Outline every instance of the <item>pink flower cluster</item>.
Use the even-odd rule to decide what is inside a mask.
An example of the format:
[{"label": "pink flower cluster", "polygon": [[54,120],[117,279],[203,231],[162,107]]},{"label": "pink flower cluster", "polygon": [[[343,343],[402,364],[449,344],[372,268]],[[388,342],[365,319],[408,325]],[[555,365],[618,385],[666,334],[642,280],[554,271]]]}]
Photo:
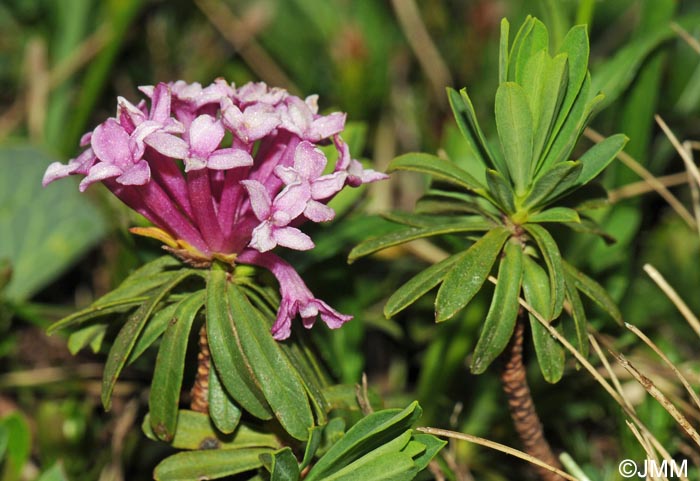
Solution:
[{"label": "pink flower cluster", "polygon": [[[182,81],[140,88],[150,100],[150,109],[145,99],[136,105],[119,97],[116,117],[108,119],[81,138],[84,152],[67,164],[53,163],[46,170],[43,185],[72,174],[84,175],[80,187],[81,192],[94,182],[101,182],[124,203],[144,216],[156,226],[149,234],[162,240],[182,257],[202,261],[218,258],[260,266],[270,270],[279,279],[282,301],[272,333],[277,340],[290,336],[292,318],[300,313],[306,327],[311,327],[318,315],[333,329],[350,319],[314,297],[293,268],[270,251],[278,245],[297,250],[307,250],[314,247],[312,240],[298,228],[306,221],[321,222],[332,220],[335,213],[326,203],[346,185],[355,186],[387,178],[384,174],[363,168],[357,160],[351,158],[347,146],[339,135],[344,128],[345,114],[338,112],[323,116],[318,114],[317,95],[303,100],[279,88],[270,88],[263,83],[249,83],[237,88],[219,79],[207,87]],[[338,152],[338,159],[333,169],[327,169],[327,158],[317,145],[332,142]]]}]

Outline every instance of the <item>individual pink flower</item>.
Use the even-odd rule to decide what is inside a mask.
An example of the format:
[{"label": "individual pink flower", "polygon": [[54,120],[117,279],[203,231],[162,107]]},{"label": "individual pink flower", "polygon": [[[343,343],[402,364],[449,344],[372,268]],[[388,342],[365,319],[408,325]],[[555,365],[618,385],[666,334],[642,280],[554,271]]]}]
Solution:
[{"label": "individual pink flower", "polygon": [[[339,135],[344,128],[345,113],[318,115],[317,96],[300,99],[282,89],[270,88],[263,83],[249,83],[237,88],[218,78],[214,83],[205,87],[180,81],[139,88],[151,100],[134,103],[119,97],[116,117],[108,119],[82,138],[83,153],[66,164],[54,163],[48,167],[43,180],[44,185],[68,175],[83,175],[80,190],[100,181],[122,201],[154,224],[152,228],[136,228],[134,232],[160,239],[171,252],[193,265],[204,266],[217,259],[232,263],[249,263],[271,270],[279,281],[282,300],[273,332],[275,339],[284,339],[289,335],[292,318],[299,315],[308,328],[318,315],[331,327],[338,327],[349,319],[314,297],[293,268],[269,251],[279,246],[297,250],[308,250],[315,246],[310,237],[301,230],[305,221],[320,222],[331,220],[336,214],[326,203],[346,185],[355,186],[385,178],[384,174],[365,169],[351,155]],[[325,174],[328,160],[317,144],[328,144],[332,138],[339,158],[329,173]]]}]

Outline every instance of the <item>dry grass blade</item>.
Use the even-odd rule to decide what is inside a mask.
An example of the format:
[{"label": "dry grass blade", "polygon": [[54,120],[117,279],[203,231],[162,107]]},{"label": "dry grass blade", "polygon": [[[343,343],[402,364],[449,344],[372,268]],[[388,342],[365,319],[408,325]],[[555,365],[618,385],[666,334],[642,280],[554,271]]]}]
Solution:
[{"label": "dry grass blade", "polygon": [[602,363],[610,378],[616,390],[627,407],[631,412],[636,412],[631,402],[625,396],[624,392],[617,376],[611,367],[607,359],[598,342],[593,335],[589,333],[588,337],[591,344]]},{"label": "dry grass blade", "polygon": [[[691,228],[696,228],[696,223],[694,217],[676,197],[650,172],[624,151],[619,153],[617,157],[621,162],[645,181],[666,201]],[[583,135],[597,143],[599,143],[606,138],[591,128],[586,128]]]},{"label": "dry grass blade", "polygon": [[439,51],[430,36],[422,20],[417,6],[414,0],[392,0],[392,4],[397,16],[400,25],[425,74],[429,80],[433,89],[436,100],[442,105],[446,103],[445,86],[454,84],[449,70]]},{"label": "dry grass blade", "polygon": [[270,84],[286,88],[291,94],[299,94],[299,89],[275,61],[255,40],[244,22],[234,15],[225,3],[212,0],[195,0],[195,5],[200,9],[210,22],[235,49],[255,74]]},{"label": "dry grass blade", "polygon": [[671,22],[671,27],[689,46],[699,54],[700,54],[700,42],[696,39],[686,30],[681,26],[675,22]]},{"label": "dry grass blade", "polygon": [[673,303],[699,337],[700,337],[700,321],[676,292],[659,272],[659,271],[649,264],[645,264],[644,269],[645,271],[664,293]]},{"label": "dry grass blade", "polygon": [[618,361],[647,391],[655,399],[661,404],[664,408],[676,421],[685,432],[700,446],[700,435],[693,427],[688,420],[668,399],[654,384],[651,380],[642,374],[621,354],[613,354]]},{"label": "dry grass blade", "polygon": [[458,432],[429,427],[419,427],[417,430],[428,434],[466,441],[493,449],[524,460],[557,474],[562,477],[571,481],[581,481],[574,477],[535,458],[521,451],[499,443],[475,436]]},{"label": "dry grass blade", "polygon": [[657,345],[640,330],[631,324],[625,323],[626,327],[648,345],[664,362],[674,373],[683,385],[693,400],[696,406],[700,408],[700,400],[688,381],[671,361],[665,353],[659,349]]},{"label": "dry grass blade", "polygon": [[[609,191],[608,197],[609,202],[615,203],[628,198],[636,197],[640,195],[655,191],[655,189],[648,184],[645,180],[624,185],[616,189]],[[659,183],[660,183],[666,187],[672,187],[689,183],[688,172],[679,172],[677,173],[656,177]]]},{"label": "dry grass blade", "polygon": [[[658,458],[653,448],[649,443],[648,440],[643,437],[635,425],[629,421],[626,420],[626,424],[644,450],[646,454],[647,459],[654,461],[657,466],[659,465]],[[660,479],[668,481],[666,477],[662,475]],[[685,479],[683,476],[681,479]]]},{"label": "dry grass blade", "polygon": [[[626,402],[623,399],[615,390],[601,375],[589,361],[576,349],[553,327],[546,321],[542,315],[538,312],[523,299],[519,297],[519,304],[533,315],[550,333],[555,338],[562,344],[593,377],[620,406],[625,412],[634,422],[644,434],[648,436],[654,447],[658,452],[663,454],[665,460],[671,462],[672,458],[660,442],[653,435],[643,422],[639,418],[634,411],[629,409]],[[493,283],[497,282],[494,277],[490,275],[489,280]]]}]

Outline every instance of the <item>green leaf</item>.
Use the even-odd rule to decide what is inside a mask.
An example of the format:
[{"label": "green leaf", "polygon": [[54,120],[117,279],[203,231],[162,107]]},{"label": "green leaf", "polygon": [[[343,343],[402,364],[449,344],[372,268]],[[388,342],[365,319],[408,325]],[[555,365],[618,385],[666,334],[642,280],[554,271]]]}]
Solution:
[{"label": "green leaf", "polygon": [[422,444],[425,448],[423,452],[418,457],[414,457],[414,461],[418,470],[421,471],[427,467],[429,463],[448,442],[431,435],[416,432],[413,436],[413,440]]},{"label": "green leaf", "polygon": [[249,362],[242,352],[240,332],[230,310],[227,291],[227,272],[212,268],[207,286],[206,309],[206,322],[208,339],[212,359],[218,375],[222,383],[228,392],[241,407],[257,418],[267,420],[272,418],[272,412],[260,388],[257,384]]},{"label": "green leaf", "polygon": [[0,148],[0,166],[5,173],[0,180],[0,259],[7,258],[12,262],[13,275],[3,294],[10,301],[25,301],[54,280],[102,238],[106,231],[106,224],[100,211],[89,199],[78,192],[75,182],[64,180],[41,188],[42,177],[47,166],[56,159],[33,147],[27,146],[5,147]]},{"label": "green leaf", "polygon": [[562,207],[552,207],[554,208],[547,209],[528,216],[528,223],[545,223],[549,222],[570,223],[580,223],[581,221],[578,213],[573,209]]},{"label": "green leaf", "polygon": [[127,364],[131,364],[141,356],[165,331],[174,316],[178,303],[175,302],[164,307],[160,307],[158,311],[154,313],[139,337],[128,359]]},{"label": "green leaf", "polygon": [[310,465],[323,440],[324,431],[327,425],[322,426],[315,426],[310,429],[309,436],[305,449],[303,458],[299,468],[303,470]]},{"label": "green leaf", "polygon": [[413,432],[409,429],[392,440],[371,451],[338,471],[325,477],[325,481],[375,480],[379,481],[386,480],[410,480],[416,475],[417,469],[412,459],[412,454],[401,451],[409,445]]},{"label": "green leaf", "polygon": [[386,172],[393,172],[399,170],[419,172],[430,175],[434,177],[464,188],[470,191],[477,191],[484,188],[473,176],[450,161],[430,154],[422,153],[407,153],[392,160]]},{"label": "green leaf", "polygon": [[[225,434],[216,429],[211,419],[207,414],[186,410],[180,410],[178,416],[178,422],[175,435],[169,445],[176,449],[192,450],[203,449],[221,449],[225,450],[258,447],[266,447],[272,450],[280,448],[280,444],[276,435],[268,432],[261,432],[253,429],[241,423],[232,434]],[[147,414],[141,426],[145,436],[154,441],[158,440],[151,427],[150,414]]]},{"label": "green leaf", "polygon": [[18,412],[11,412],[0,419],[0,430],[4,431],[9,442],[6,444],[4,458],[0,460],[3,464],[2,469],[3,481],[7,480],[10,481],[21,479],[21,474],[30,456],[32,443],[30,427],[25,417]]},{"label": "green leaf", "polygon": [[425,269],[416,275],[394,292],[387,301],[384,308],[384,315],[388,318],[393,316],[412,304],[442,281],[452,268],[466,253],[463,252],[449,257]]},{"label": "green leaf", "polygon": [[104,316],[117,313],[123,313],[141,305],[149,299],[146,295],[117,301],[112,304],[108,304],[100,306],[93,305],[85,309],[81,310],[62,319],[51,325],[47,330],[48,334],[52,334],[58,330],[87,322],[98,317]]},{"label": "green leaf", "polygon": [[526,208],[530,208],[546,204],[549,200],[553,198],[552,194],[560,184],[572,185],[579,176],[582,168],[580,162],[566,161],[555,165],[542,174],[534,183],[530,191],[523,204]]},{"label": "green leaf", "polygon": [[540,158],[550,137],[553,125],[565,91],[568,79],[567,72],[567,54],[559,54],[551,60],[547,54],[544,58],[541,81],[537,85],[537,90],[532,94],[538,97],[536,105],[531,102],[534,119],[533,160],[530,175],[534,175],[541,163]]},{"label": "green leaf", "polygon": [[524,227],[536,242],[545,262],[549,273],[551,302],[549,312],[551,316],[545,319],[550,320],[558,318],[561,313],[565,294],[564,273],[560,251],[556,242],[545,228],[536,224],[525,224]]},{"label": "green leaf", "polygon": [[299,375],[270,333],[268,325],[262,317],[252,306],[238,286],[231,284],[227,287],[231,313],[240,332],[240,346],[266,399],[283,428],[296,439],[303,440],[308,439],[308,431],[314,424],[313,413]]},{"label": "green leaf", "polygon": [[529,175],[531,168],[533,149],[533,117],[529,107],[526,92],[520,85],[512,82],[507,82],[500,85],[496,93],[495,106],[495,116],[497,129],[509,174],[514,183],[516,195],[522,195],[529,184]]},{"label": "green leaf", "polygon": [[[550,334],[548,330],[530,313],[529,315],[533,341],[539,365],[544,378],[547,382],[554,383],[558,381],[563,374],[565,357],[563,348]],[[549,279],[544,270],[529,256],[525,256],[523,266],[523,290],[525,298],[529,305],[545,319],[551,319],[551,298],[549,290]]]},{"label": "green leaf", "polygon": [[600,284],[584,274],[567,262],[563,261],[564,272],[569,279],[576,288],[596,303],[617,322],[622,325],[624,322],[621,312],[614,301]]},{"label": "green leaf", "polygon": [[587,321],[583,305],[577,289],[569,277],[565,275],[565,282],[567,298],[571,311],[571,317],[574,323],[575,339],[574,345],[583,356],[587,358],[589,351],[589,341],[587,335]]},{"label": "green leaf", "polygon": [[447,89],[448,99],[459,129],[466,140],[470,150],[480,162],[481,166],[484,168],[497,162],[490,150],[489,145],[478,122],[478,119],[472,102],[465,87],[458,92],[453,89],[448,87]]},{"label": "green leaf", "polygon": [[566,35],[560,48],[559,53],[567,54],[568,76],[568,81],[566,87],[566,91],[560,105],[551,133],[551,141],[556,137],[570,112],[573,105],[582,87],[588,71],[589,47],[589,40],[586,25],[577,25],[570,29]]},{"label": "green leaf", "polygon": [[579,161],[582,165],[582,170],[577,182],[578,185],[585,184],[592,180],[608,166],[622,150],[629,139],[624,134],[616,134],[606,138],[601,142],[593,146],[580,157]]},{"label": "green leaf", "polygon": [[405,228],[380,236],[369,239],[361,243],[351,250],[348,256],[348,262],[352,263],[358,258],[366,256],[378,251],[414,240],[439,235],[467,232],[475,232],[488,230],[493,227],[493,223],[489,222],[480,216],[465,216],[445,224],[426,227],[411,227]]},{"label": "green leaf", "polygon": [[75,331],[69,336],[68,343],[69,352],[74,355],[89,344],[94,354],[98,352],[100,348],[108,327],[107,324],[100,323],[98,324],[90,324]]},{"label": "green leaf", "polygon": [[261,459],[271,474],[270,481],[298,481],[300,478],[300,467],[290,447],[286,447],[276,452],[262,455]]},{"label": "green leaf", "polygon": [[509,48],[509,23],[506,17],[501,19],[500,30],[499,55],[499,84],[506,82],[508,78]]},{"label": "green leaf", "polygon": [[576,232],[595,235],[601,237],[606,245],[611,245],[617,242],[616,238],[607,232],[596,222],[591,219],[583,217],[579,223],[568,223],[564,224],[569,228]]},{"label": "green leaf", "polygon": [[168,442],[173,438],[177,424],[178,409],[181,391],[188,342],[193,323],[204,302],[204,291],[200,291],[185,298],[178,303],[173,316],[163,336],[163,340],[159,349],[154,370],[149,398],[149,406],[153,430],[159,439]]},{"label": "green leaf", "polygon": [[458,227],[463,226],[481,225],[492,226],[493,224],[484,221],[483,216],[449,215],[429,215],[394,211],[382,214],[383,217],[392,222],[415,227],[445,227],[451,225]]},{"label": "green leaf", "polygon": [[449,319],[466,306],[481,288],[489,274],[498,255],[504,243],[510,234],[505,228],[498,227],[491,230],[471,246],[452,268],[445,278],[438,292],[435,305],[436,309],[436,321],[440,322]]},{"label": "green leaf", "polygon": [[156,308],[161,301],[170,291],[187,278],[196,273],[190,269],[182,269],[171,280],[154,291],[151,296],[135,313],[130,316],[118,334],[109,352],[103,373],[102,390],[102,402],[105,409],[109,410],[111,406],[111,395],[118,377],[128,358],[141,332]]},{"label": "green leaf", "polygon": [[235,404],[233,400],[223,386],[215,368],[210,368],[208,390],[209,415],[213,423],[222,433],[227,434],[234,432],[240,421],[242,415],[241,411]]},{"label": "green leaf", "polygon": [[64,470],[62,461],[57,461],[48,469],[41,474],[35,481],[68,481],[68,478]]},{"label": "green leaf", "polygon": [[519,309],[519,297],[522,275],[522,248],[517,242],[508,242],[504,249],[504,255],[501,259],[498,274],[498,278],[489,310],[482,327],[480,336],[474,351],[470,368],[474,374],[481,374],[494,361],[507,345],[512,335]]},{"label": "green leaf", "polygon": [[270,449],[260,448],[246,448],[233,450],[203,450],[183,452],[173,455],[160,462],[154,470],[154,478],[158,481],[197,481],[205,479],[216,479],[241,473],[259,468],[262,464],[259,457],[264,454],[270,453]]},{"label": "green leaf", "polygon": [[[529,80],[526,76],[526,66],[528,61],[539,52],[543,50],[548,50],[549,44],[549,37],[547,29],[541,21],[534,17],[528,16],[521,29],[516,36],[511,53],[511,66],[509,70],[509,75],[514,75],[513,79],[520,85],[525,85]],[[512,67],[514,61],[514,72],[510,71]]]},{"label": "green leaf", "polygon": [[494,198],[504,212],[509,213],[515,212],[514,194],[510,185],[502,175],[498,171],[490,169],[486,169],[486,179],[490,193]]},{"label": "green leaf", "polygon": [[544,170],[551,166],[567,160],[569,157],[580,136],[593,113],[599,108],[604,97],[601,93],[592,97],[590,76],[588,75],[585,79],[581,89],[569,113],[551,146],[546,152],[545,158],[541,165],[540,170]]},{"label": "green leaf", "polygon": [[329,475],[338,471],[358,459],[367,452],[378,447],[395,438],[407,430],[420,416],[422,411],[417,402],[413,402],[406,409],[389,409],[378,411],[368,415],[359,421],[337,442],[321,457],[308,474],[304,481],[312,481],[327,480]]}]

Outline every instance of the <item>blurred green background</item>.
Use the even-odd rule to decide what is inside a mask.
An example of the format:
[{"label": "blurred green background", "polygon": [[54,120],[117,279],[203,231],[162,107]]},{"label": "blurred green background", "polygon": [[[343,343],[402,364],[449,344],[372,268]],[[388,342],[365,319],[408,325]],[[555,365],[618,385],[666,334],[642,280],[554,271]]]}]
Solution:
[{"label": "blurred green background", "polygon": [[[80,135],[115,112],[118,94],[136,102],[139,86],[180,79],[207,84],[219,76],[239,84],[259,79],[301,95],[320,94],[320,109],[348,111],[350,141],[354,154],[382,170],[397,153],[442,150],[454,158],[467,155],[446,102],[444,86],[468,86],[479,116],[488,119],[497,82],[497,55],[500,18],[507,17],[517,27],[528,13],[541,18],[550,29],[554,46],[573,24],[588,23],[594,84],[606,90],[609,106],[592,123],[599,133],[625,132],[631,139],[625,151],[667,184],[687,211],[683,218],[622,163],[614,163],[602,179],[614,202],[597,212],[599,220],[618,243],[608,246],[597,238],[559,233],[567,257],[606,286],[622,307],[626,319],[653,337],[695,386],[700,385],[700,358],[697,336],[641,268],[650,262],[667,278],[694,312],[700,312],[700,241],[683,164],[652,117],[660,113],[680,139],[700,139],[700,55],[677,31],[700,37],[700,3],[692,0],[536,0],[351,0],[4,0],[0,5],[0,260],[0,458],[0,480],[93,480],[150,479],[153,466],[167,453],[166,448],[146,440],[139,430],[154,355],[131,367],[118,389],[112,411],[105,414],[98,405],[102,355],[83,352],[73,358],[63,337],[43,335],[49,322],[115,287],[130,270],[159,253],[156,243],[132,238],[126,228],[140,221],[98,186],[79,196],[76,182],[63,181],[42,190],[40,183],[45,167],[53,160],[65,161],[77,154]],[[476,378],[468,373],[466,358],[476,341],[487,306],[483,301],[473,303],[460,319],[435,326],[430,295],[396,319],[385,320],[380,309],[392,291],[451,245],[419,243],[346,265],[347,252],[361,239],[390,228],[377,212],[411,208],[427,182],[419,176],[401,175],[339,200],[339,219],[311,233],[318,247],[311,252],[286,256],[300,268],[313,292],[335,307],[357,317],[340,331],[313,330],[320,349],[340,383],[358,383],[363,372],[388,405],[401,405],[416,397],[426,410],[422,423],[458,430],[518,447],[494,370]],[[642,459],[644,454],[617,406],[593,379],[572,362],[562,382],[548,386],[534,368],[529,380],[551,444],[571,454],[593,480],[618,480],[617,465],[623,458]],[[697,423],[700,412],[687,401],[670,372],[637,338],[600,316],[592,320],[603,344],[624,352]],[[526,479],[524,463],[496,452],[455,442],[444,453],[450,480]],[[698,477],[699,452],[663,409],[620,369],[614,368],[639,414],[672,455],[688,461]]]}]

